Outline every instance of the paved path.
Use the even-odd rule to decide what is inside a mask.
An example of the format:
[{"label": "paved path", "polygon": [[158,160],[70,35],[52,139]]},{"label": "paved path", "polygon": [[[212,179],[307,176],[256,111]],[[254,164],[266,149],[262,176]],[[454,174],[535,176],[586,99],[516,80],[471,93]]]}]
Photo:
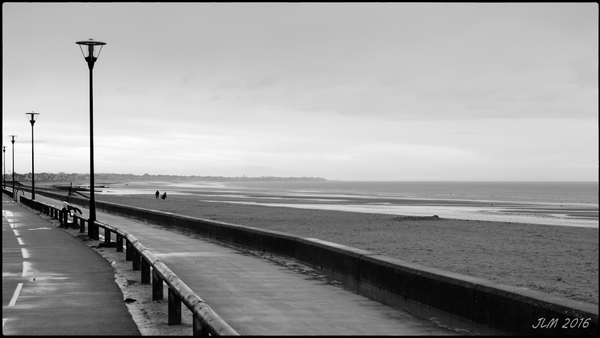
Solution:
[{"label": "paved path", "polygon": [[2,335],[141,335],[124,302],[122,292],[115,282],[114,271],[108,262],[84,243],[58,228],[36,212],[19,204],[2,193],[2,320]]},{"label": "paved path", "polygon": [[[240,251],[207,239],[197,238],[156,226],[97,211],[97,220],[122,228],[135,236],[176,274],[222,318],[241,335],[448,335],[454,332],[366,298],[285,266]],[[37,201],[59,206],[62,202],[37,195]],[[83,216],[87,218],[87,210],[83,210]],[[184,307],[181,311],[189,311]]]}]

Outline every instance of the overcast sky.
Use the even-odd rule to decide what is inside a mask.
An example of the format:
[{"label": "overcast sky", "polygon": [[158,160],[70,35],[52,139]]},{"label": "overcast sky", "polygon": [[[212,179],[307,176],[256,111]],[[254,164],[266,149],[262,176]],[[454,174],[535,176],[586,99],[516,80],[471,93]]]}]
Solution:
[{"label": "overcast sky", "polygon": [[489,181],[528,180],[598,181],[598,5],[594,3],[572,4],[545,3],[525,4],[365,3],[212,3],[2,3],[3,82],[2,113],[2,143],[6,148],[6,174],[12,173],[10,133],[18,135],[14,147],[16,173],[31,173],[31,127],[24,113],[32,111],[41,113],[34,127],[35,172],[89,173],[89,69],[76,42],[92,38],[106,43],[94,68],[94,172],[218,176],[310,176],[338,180],[485,180]]}]

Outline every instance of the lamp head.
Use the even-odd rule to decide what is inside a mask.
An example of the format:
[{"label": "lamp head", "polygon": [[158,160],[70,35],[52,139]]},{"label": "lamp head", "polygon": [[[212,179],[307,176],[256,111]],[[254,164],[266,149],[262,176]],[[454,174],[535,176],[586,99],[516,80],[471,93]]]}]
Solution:
[{"label": "lamp head", "polygon": [[36,122],[37,118],[40,113],[37,113],[32,111],[24,114],[28,115],[29,120],[32,125]]},{"label": "lamp head", "polygon": [[91,70],[95,62],[99,56],[102,48],[106,44],[105,42],[95,41],[91,38],[88,40],[75,42],[79,45],[83,55],[89,66]]}]

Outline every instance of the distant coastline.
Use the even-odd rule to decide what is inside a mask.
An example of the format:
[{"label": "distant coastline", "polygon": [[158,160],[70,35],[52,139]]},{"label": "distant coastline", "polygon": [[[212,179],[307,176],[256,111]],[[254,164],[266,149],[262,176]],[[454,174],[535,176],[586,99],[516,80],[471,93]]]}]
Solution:
[{"label": "distant coastline", "polygon": [[[235,182],[253,182],[276,181],[328,181],[324,178],[318,177],[291,177],[261,176],[253,177],[244,175],[237,177],[216,176],[180,175],[170,175],[160,174],[154,175],[146,174],[142,175],[109,173],[95,173],[95,180],[99,182],[98,184],[107,184],[100,181],[195,181]],[[72,173],[62,173],[36,173],[35,178],[36,182],[59,182],[61,183],[68,182],[90,181],[90,174]],[[20,182],[32,181],[30,174],[23,175],[15,173],[15,181]]]}]

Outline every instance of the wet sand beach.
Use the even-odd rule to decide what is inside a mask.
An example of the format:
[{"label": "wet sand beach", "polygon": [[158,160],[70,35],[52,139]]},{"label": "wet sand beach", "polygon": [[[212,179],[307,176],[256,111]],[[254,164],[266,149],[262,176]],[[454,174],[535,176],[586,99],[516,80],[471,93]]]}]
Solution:
[{"label": "wet sand beach", "polygon": [[282,207],[202,201],[215,199],[190,195],[169,195],[166,200],[156,199],[154,195],[115,195],[99,194],[95,199],[105,201],[260,228],[284,232],[304,237],[316,238],[370,251],[422,265],[486,279],[502,284],[528,288],[598,305],[598,283],[599,245],[598,228],[589,228],[503,222],[480,221],[427,217],[410,217],[399,215],[373,214],[327,210],[316,210]]}]

